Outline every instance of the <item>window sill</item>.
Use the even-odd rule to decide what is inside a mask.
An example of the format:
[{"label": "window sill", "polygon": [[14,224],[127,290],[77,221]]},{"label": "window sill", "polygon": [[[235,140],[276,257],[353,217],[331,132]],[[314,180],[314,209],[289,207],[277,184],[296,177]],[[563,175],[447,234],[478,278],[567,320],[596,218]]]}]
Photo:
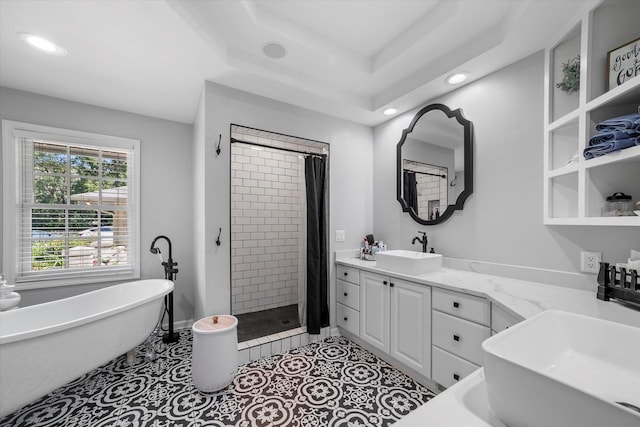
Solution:
[{"label": "window sill", "polygon": [[131,281],[140,279],[140,274],[130,272],[117,274],[107,274],[95,276],[89,276],[69,278],[62,278],[46,280],[26,281],[15,282],[15,291],[19,292],[26,290],[45,289],[59,287],[75,286],[93,284],[102,284],[114,282],[120,282]]}]

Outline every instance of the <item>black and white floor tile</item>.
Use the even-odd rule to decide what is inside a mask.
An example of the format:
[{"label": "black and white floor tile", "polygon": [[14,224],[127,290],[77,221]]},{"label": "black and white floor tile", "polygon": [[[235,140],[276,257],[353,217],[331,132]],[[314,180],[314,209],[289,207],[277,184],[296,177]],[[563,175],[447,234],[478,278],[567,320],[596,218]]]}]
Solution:
[{"label": "black and white floor tile", "polygon": [[127,427],[150,426],[158,427],[251,426],[292,426],[296,427],[327,426],[385,426],[393,423],[434,396],[432,392],[382,360],[344,337],[333,337],[280,354],[260,359],[239,367],[232,385],[217,393],[206,394],[198,391],[191,380],[191,358],[192,336],[190,330],[182,330],[179,343],[169,345],[156,362],[145,362],[140,356],[131,367],[123,356],[85,375],[18,411],[0,420],[0,426],[33,427]]}]

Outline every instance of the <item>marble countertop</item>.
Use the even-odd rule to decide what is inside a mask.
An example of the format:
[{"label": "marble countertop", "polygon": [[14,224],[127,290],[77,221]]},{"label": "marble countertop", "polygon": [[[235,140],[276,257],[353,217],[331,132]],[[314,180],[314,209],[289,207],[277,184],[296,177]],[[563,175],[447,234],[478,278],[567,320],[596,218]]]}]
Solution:
[{"label": "marble countertop", "polygon": [[[548,309],[566,311],[603,319],[633,326],[640,327],[640,311],[613,301],[606,302],[596,299],[595,290],[587,291],[467,271],[444,268],[440,271],[417,276],[412,276],[378,269],[374,261],[366,261],[355,258],[342,258],[336,260],[336,264],[352,267],[371,272],[390,276],[422,284],[484,297],[516,316],[526,319]],[[484,372],[481,368],[446,390],[396,423],[397,427],[440,426],[493,427],[507,427],[489,411]]]},{"label": "marble countertop", "polygon": [[640,310],[626,306],[614,301],[601,301],[596,298],[595,291],[587,291],[498,276],[483,274],[474,272],[444,268],[439,271],[418,276],[412,276],[380,269],[376,267],[375,261],[365,261],[358,258],[345,258],[336,260],[336,264],[348,266],[379,274],[387,275],[417,283],[450,290],[462,292],[486,298],[512,314],[523,319],[529,318],[547,309],[566,311],[594,317],[629,325],[640,328]]}]

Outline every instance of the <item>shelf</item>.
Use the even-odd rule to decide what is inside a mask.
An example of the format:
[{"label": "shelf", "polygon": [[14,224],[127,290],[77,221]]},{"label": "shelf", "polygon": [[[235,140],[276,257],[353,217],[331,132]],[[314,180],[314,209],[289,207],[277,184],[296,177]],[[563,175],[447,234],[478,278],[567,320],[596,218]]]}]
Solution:
[{"label": "shelf", "polygon": [[552,178],[559,177],[561,176],[570,174],[578,171],[578,163],[573,163],[571,164],[567,164],[567,165],[547,172],[547,178]]},{"label": "shelf", "polygon": [[[635,77],[609,90],[607,53],[639,37],[637,16],[640,16],[640,1],[614,0],[603,0],[595,2],[585,2],[585,8],[573,22],[568,22],[564,33],[545,50],[545,106],[543,184],[544,223],[550,225],[625,226],[640,227],[640,217],[602,217],[603,209],[606,204],[606,198],[617,192],[622,192],[631,196],[634,202],[640,200],[640,146],[631,147],[588,160],[584,158],[583,152],[591,137],[598,133],[595,128],[598,123],[618,116],[640,112],[640,76]],[[580,54],[580,87],[577,92],[565,93],[555,86],[563,77],[562,64]],[[577,163],[567,164],[577,152],[579,156]]]},{"label": "shelf", "polygon": [[640,226],[640,216],[626,216],[624,217],[599,217],[577,218],[549,218],[545,219],[545,225],[560,225],[605,226]]},{"label": "shelf", "polygon": [[[598,109],[604,107],[627,105],[636,104],[640,103],[640,76],[638,76],[603,94],[586,104],[586,111],[590,112]],[[634,111],[628,112],[633,114]]]},{"label": "shelf", "polygon": [[577,109],[572,111],[560,118],[548,124],[547,129],[549,131],[554,131],[566,127],[566,126],[577,125],[578,121],[579,113],[579,109]]},{"label": "shelf", "polygon": [[587,160],[584,160],[584,166],[586,169],[605,165],[612,163],[621,163],[636,161],[640,162],[640,146],[631,147],[618,151],[606,154],[602,156]]}]

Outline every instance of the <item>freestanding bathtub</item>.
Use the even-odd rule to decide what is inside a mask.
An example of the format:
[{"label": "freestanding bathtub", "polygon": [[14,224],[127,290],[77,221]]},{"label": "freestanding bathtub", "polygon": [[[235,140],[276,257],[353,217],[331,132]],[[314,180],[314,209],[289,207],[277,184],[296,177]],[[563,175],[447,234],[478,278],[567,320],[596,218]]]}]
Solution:
[{"label": "freestanding bathtub", "polygon": [[0,417],[7,415],[78,377],[125,353],[144,341],[153,330],[158,320],[164,296],[173,290],[173,282],[166,280],[153,279],[136,281],[116,285],[68,298],[0,313]]}]

